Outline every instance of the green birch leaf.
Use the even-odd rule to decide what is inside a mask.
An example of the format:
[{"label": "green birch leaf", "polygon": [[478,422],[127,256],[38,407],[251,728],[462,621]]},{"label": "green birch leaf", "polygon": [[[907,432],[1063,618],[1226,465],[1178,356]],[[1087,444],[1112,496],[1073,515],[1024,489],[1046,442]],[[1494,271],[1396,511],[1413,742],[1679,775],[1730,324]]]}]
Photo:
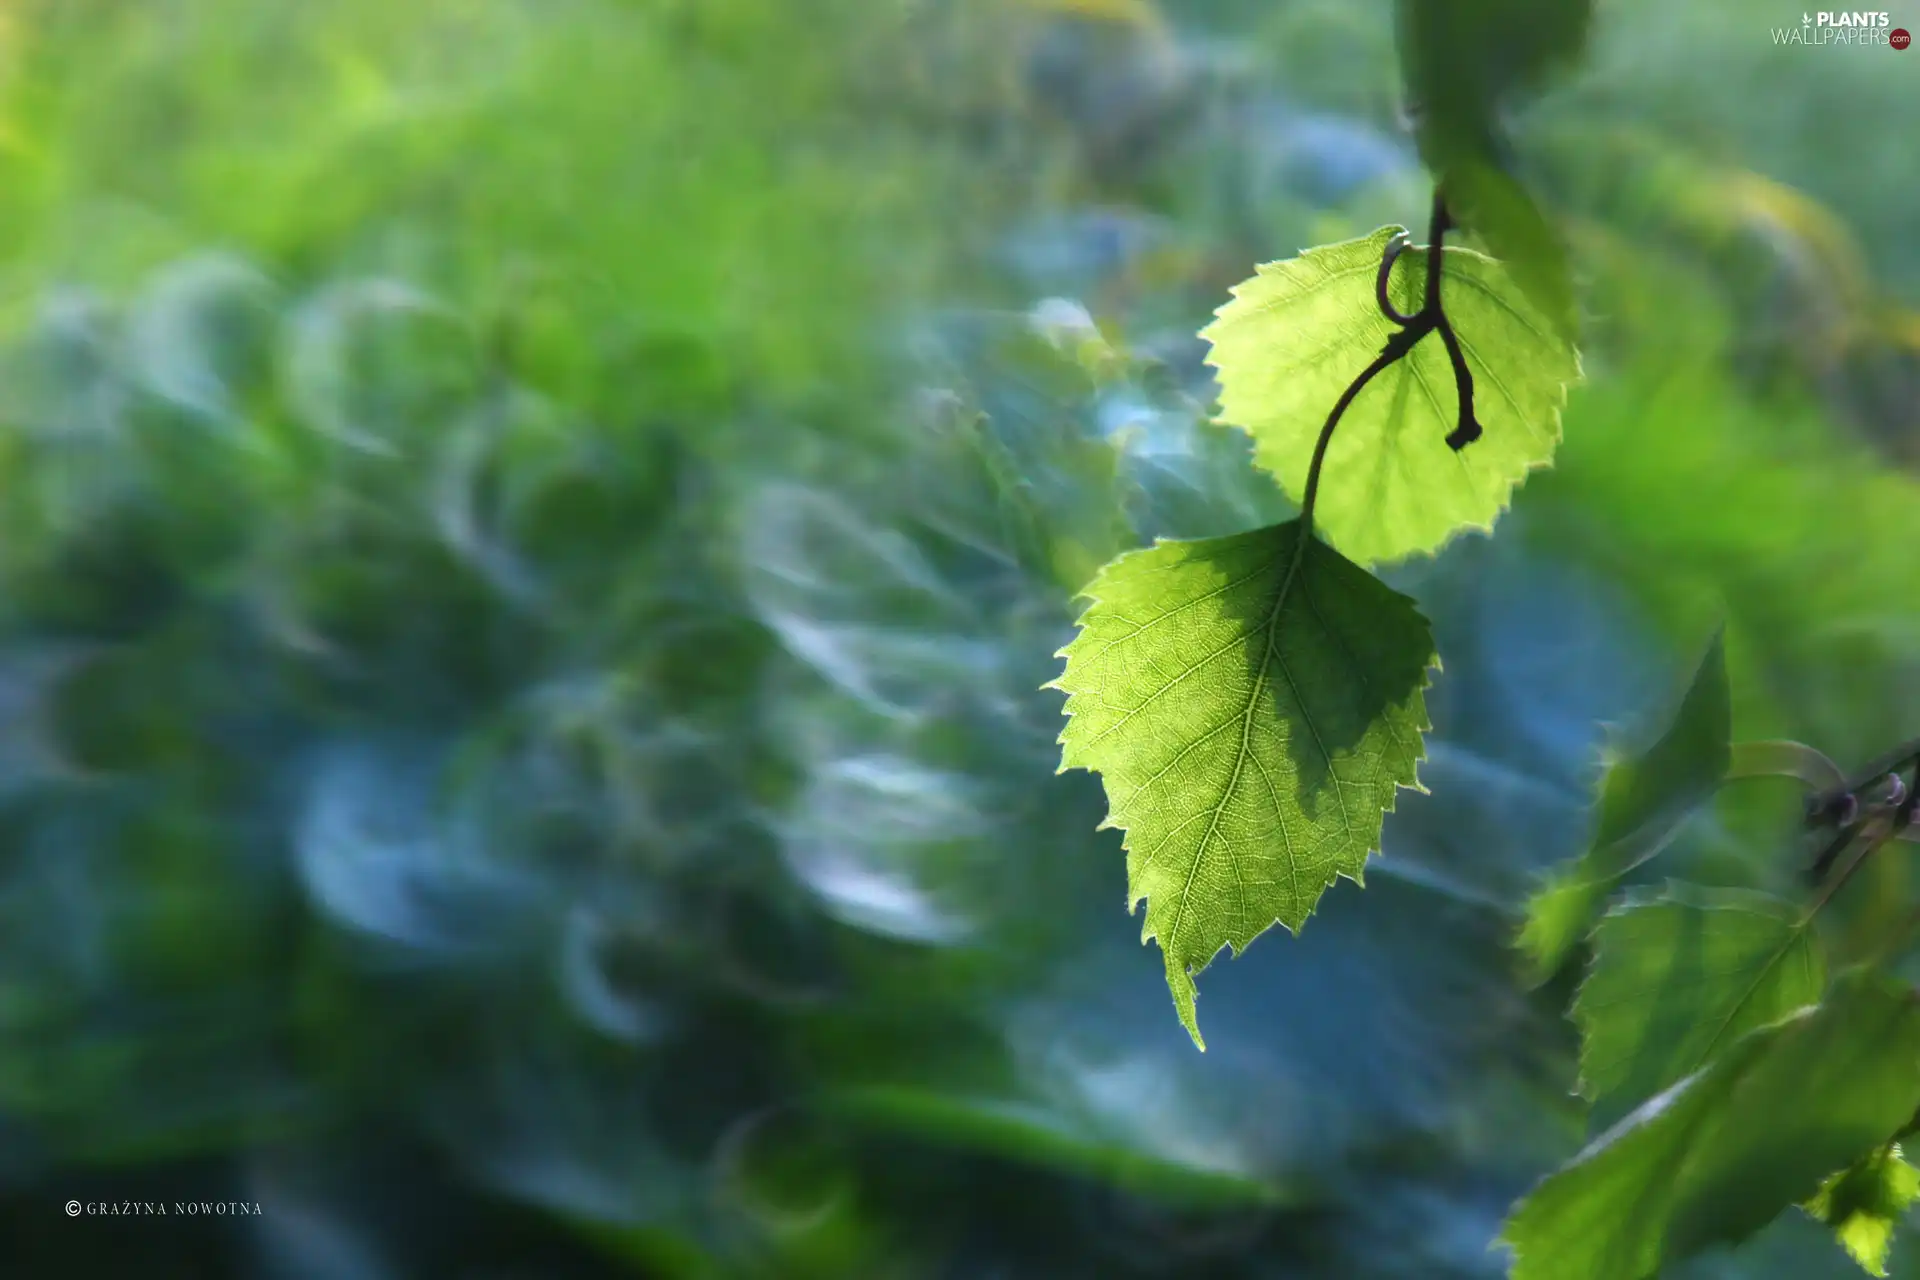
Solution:
[{"label": "green birch leaf", "polygon": [[1870,1276],[1887,1277],[1886,1266],[1895,1229],[1920,1194],[1920,1171],[1905,1162],[1898,1144],[1889,1144],[1828,1179],[1802,1208],[1815,1219],[1833,1229],[1840,1245]]},{"label": "green birch leaf", "polygon": [[[1315,530],[1348,557],[1363,564],[1434,551],[1463,528],[1489,529],[1529,471],[1551,463],[1567,389],[1580,378],[1579,356],[1498,262],[1475,251],[1447,247],[1441,297],[1474,376],[1476,413],[1485,433],[1458,453],[1445,440],[1457,424],[1457,397],[1450,363],[1439,334],[1428,334],[1401,360],[1373,379],[1348,408],[1329,445],[1314,514]],[[1397,330],[1376,306],[1375,277],[1388,241],[1401,228],[1385,227],[1367,237],[1309,250],[1297,258],[1260,266],[1202,332],[1221,386],[1221,422],[1239,425],[1253,438],[1256,462],[1279,478],[1290,498],[1301,501],[1318,435],[1333,405]],[[1402,314],[1419,310],[1425,286],[1427,250],[1410,248],[1401,254],[1390,278],[1388,294]]]},{"label": "green birch leaf", "polygon": [[1225,946],[1237,954],[1276,921],[1297,933],[1327,887],[1342,875],[1359,882],[1399,787],[1417,787],[1429,667],[1438,665],[1428,624],[1410,601],[1303,531],[1296,520],[1230,537],[1170,542],[1124,554],[1103,568],[1083,593],[1091,599],[1054,685],[1068,694],[1061,766],[1100,772],[1111,808],[1105,824],[1125,831],[1130,907],[1147,900],[1142,940],[1158,939],[1177,1013],[1200,1047],[1193,978]]},{"label": "green birch leaf", "polygon": [[1617,880],[1664,849],[1691,815],[1712,799],[1730,767],[1731,710],[1722,634],[1716,633],[1660,738],[1642,753],[1609,760],[1600,785],[1595,829],[1586,853],[1553,873],[1528,902],[1519,941],[1530,980],[1538,985],[1552,977],[1589,931]]},{"label": "green birch leaf", "polygon": [[1872,975],[1857,974],[1838,983],[1826,1002],[1746,1035],[1696,1074],[1644,1104],[1539,1185],[1514,1209],[1501,1238],[1515,1252],[1510,1280],[1647,1280],[1672,1261],[1749,1237],[1789,1206],[1812,1200],[1831,1170],[1848,1166],[1890,1141],[1920,1106],[1920,1008],[1911,992]]},{"label": "green birch leaf", "polygon": [[1609,1103],[1602,1124],[1693,1073],[1746,1033],[1820,1000],[1826,980],[1825,960],[1802,913],[1767,894],[1709,889],[1674,883],[1659,895],[1628,902],[1608,913],[1595,931],[1593,963],[1571,1013],[1582,1032],[1580,1092]]}]

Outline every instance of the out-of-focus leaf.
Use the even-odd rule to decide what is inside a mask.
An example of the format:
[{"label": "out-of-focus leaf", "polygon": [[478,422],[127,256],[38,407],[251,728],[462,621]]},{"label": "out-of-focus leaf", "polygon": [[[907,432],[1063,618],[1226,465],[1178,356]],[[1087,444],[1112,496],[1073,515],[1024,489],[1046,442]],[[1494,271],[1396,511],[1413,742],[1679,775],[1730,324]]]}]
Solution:
[{"label": "out-of-focus leaf", "polygon": [[1920,1006],[1909,992],[1867,975],[1838,984],[1826,1003],[1749,1034],[1704,1070],[1643,1105],[1529,1194],[1516,1208],[1502,1235],[1514,1251],[1513,1280],[1646,1280],[1666,1264],[1717,1244],[1738,1243],[1784,1209],[1815,1196],[1823,1178],[1890,1140],[1920,1104]]},{"label": "out-of-focus leaf", "polygon": [[1605,1103],[1615,1117],[1696,1071],[1747,1032],[1819,1000],[1825,984],[1825,960],[1802,915],[1783,902],[1764,895],[1672,883],[1660,894],[1627,903],[1607,914],[1594,932],[1595,959],[1571,1012],[1584,1033],[1581,1057],[1582,1093]]},{"label": "out-of-focus leaf", "polygon": [[1422,156],[1444,191],[1451,214],[1506,264],[1521,290],[1564,340],[1571,341],[1578,329],[1566,245],[1512,171],[1500,113],[1517,95],[1539,88],[1548,77],[1577,59],[1585,47],[1592,19],[1593,0],[1398,0],[1396,32],[1400,61]]},{"label": "out-of-focus leaf", "polygon": [[1461,162],[1446,173],[1443,187],[1449,213],[1467,230],[1474,233],[1510,274],[1521,292],[1553,326],[1557,336],[1570,343],[1578,334],[1578,313],[1566,242],[1524,186],[1516,179],[1489,163]]},{"label": "out-of-focus leaf", "polygon": [[1111,806],[1107,824],[1127,831],[1129,899],[1149,901],[1143,937],[1159,939],[1176,1008],[1199,1045],[1193,977],[1225,946],[1241,951],[1276,921],[1297,932],[1327,886],[1343,875],[1358,882],[1398,788],[1414,786],[1427,721],[1422,693],[1435,658],[1428,625],[1410,602],[1290,522],[1232,537],[1161,544],[1121,556],[1092,580],[1078,637],[1059,653],[1068,663],[1055,686],[1068,693],[1061,767],[1101,772]]},{"label": "out-of-focus leaf", "polygon": [[1193,1167],[1102,1139],[1098,1133],[1085,1131],[1059,1110],[1013,1099],[963,1095],[907,1086],[875,1085],[850,1088],[832,1097],[829,1107],[865,1125],[913,1134],[924,1139],[1082,1173],[1141,1194],[1197,1204],[1277,1204],[1292,1198],[1284,1187],[1256,1178]]},{"label": "out-of-focus leaf", "polygon": [[877,524],[830,492],[785,482],[765,485],[747,505],[742,551],[748,596],[762,621],[778,635],[792,654],[880,713],[906,721],[915,720],[1001,678],[1009,657],[981,624],[972,601],[919,546],[898,529]]},{"label": "out-of-focus leaf", "polygon": [[347,447],[377,455],[399,455],[407,449],[410,438],[425,434],[475,395],[479,379],[470,335],[462,330],[461,317],[450,306],[399,280],[371,279],[336,284],[305,302],[288,322],[284,355],[288,400],[311,428]]},{"label": "out-of-focus leaf", "polygon": [[1520,942],[1532,981],[1544,982],[1557,971],[1584,935],[1614,884],[1629,871],[1657,854],[1674,838],[1683,823],[1712,796],[1726,774],[1730,757],[1731,702],[1721,635],[1716,633],[1661,737],[1641,755],[1611,760],[1601,784],[1595,829],[1589,849],[1575,862],[1556,871],[1528,902]]},{"label": "out-of-focus leaf", "polygon": [[[1489,530],[1529,471],[1548,465],[1560,437],[1560,416],[1568,388],[1581,377],[1579,356],[1520,291],[1502,265],[1474,251],[1447,248],[1441,296],[1473,375],[1482,438],[1455,452],[1445,441],[1458,421],[1453,370],[1439,334],[1428,334],[1409,354],[1372,380],[1346,411],[1327,449],[1314,516],[1316,530],[1345,555],[1365,564],[1433,551],[1462,529]],[[1202,332],[1221,383],[1221,421],[1239,425],[1253,437],[1257,462],[1280,479],[1291,498],[1302,500],[1321,428],[1341,394],[1399,329],[1378,310],[1374,284],[1388,242],[1403,229],[1389,226],[1359,239],[1309,250],[1297,258],[1261,266]],[[1388,294],[1403,315],[1419,311],[1426,283],[1427,250],[1406,249],[1395,263]]]},{"label": "out-of-focus leaf", "polygon": [[1403,78],[1418,119],[1418,131],[1423,157],[1436,173],[1449,172],[1462,163],[1494,160],[1503,150],[1498,112],[1518,94],[1539,88],[1548,77],[1578,58],[1585,46],[1592,22],[1593,0],[1397,0],[1396,37]]},{"label": "out-of-focus leaf", "polygon": [[127,327],[128,356],[144,385],[156,395],[196,415],[224,423],[234,415],[236,395],[247,389],[264,364],[269,337],[274,331],[273,305],[276,301],[271,282],[250,263],[228,254],[205,254],[169,266],[157,274],[131,312]]},{"label": "out-of-focus leaf", "polygon": [[1829,1178],[1803,1207],[1810,1216],[1832,1228],[1843,1249],[1870,1275],[1885,1277],[1894,1231],[1920,1193],[1920,1172],[1904,1160],[1899,1144],[1889,1144]]}]

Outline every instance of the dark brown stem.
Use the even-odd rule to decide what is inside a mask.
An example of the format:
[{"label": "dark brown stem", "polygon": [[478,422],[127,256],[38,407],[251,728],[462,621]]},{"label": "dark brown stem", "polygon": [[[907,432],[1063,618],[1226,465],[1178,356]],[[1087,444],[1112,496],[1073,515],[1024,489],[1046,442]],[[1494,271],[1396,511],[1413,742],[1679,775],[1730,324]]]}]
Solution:
[{"label": "dark brown stem", "polygon": [[1391,300],[1389,293],[1389,284],[1393,266],[1410,243],[1405,231],[1396,232],[1387,244],[1376,279],[1376,298],[1379,309],[1392,322],[1404,327],[1417,323],[1420,312],[1411,315],[1400,313]]},{"label": "dark brown stem", "polygon": [[1333,407],[1318,437],[1310,463],[1307,484],[1303,498],[1301,516],[1303,525],[1309,533],[1326,451],[1334,431],[1345,412],[1357,396],[1373,378],[1404,356],[1419,336],[1411,326],[1392,335],[1377,356],[1350,384]]},{"label": "dark brown stem", "polygon": [[1447,437],[1447,443],[1457,451],[1479,437],[1481,430],[1473,411],[1473,378],[1457,338],[1444,311],[1441,295],[1444,237],[1454,224],[1441,191],[1436,187],[1431,210],[1423,302],[1420,310],[1410,315],[1398,311],[1389,293],[1393,267],[1409,244],[1404,231],[1398,232],[1387,241],[1376,277],[1376,302],[1383,315],[1399,328],[1388,339],[1377,356],[1356,376],[1333,406],[1315,442],[1301,507],[1303,529],[1309,534],[1325,458],[1335,429],[1358,394],[1381,372],[1403,358],[1429,333],[1439,331],[1453,368],[1460,412],[1457,428]]},{"label": "dark brown stem", "polygon": [[1843,808],[1846,800],[1891,773],[1895,773],[1911,765],[1920,767],[1920,739],[1913,739],[1899,745],[1860,770],[1840,786],[1828,789],[1808,798],[1807,808],[1809,823],[1818,824],[1829,819]]},{"label": "dark brown stem", "polygon": [[1455,225],[1445,203],[1443,192],[1436,186],[1430,214],[1428,254],[1429,259],[1422,312],[1437,323],[1442,313],[1441,290],[1441,261],[1445,235]]},{"label": "dark brown stem", "polygon": [[1457,452],[1480,437],[1483,431],[1474,413],[1474,387],[1472,375],[1452,327],[1442,311],[1437,317],[1436,326],[1447,351],[1454,375],[1458,404],[1457,426],[1446,438],[1447,445]]}]

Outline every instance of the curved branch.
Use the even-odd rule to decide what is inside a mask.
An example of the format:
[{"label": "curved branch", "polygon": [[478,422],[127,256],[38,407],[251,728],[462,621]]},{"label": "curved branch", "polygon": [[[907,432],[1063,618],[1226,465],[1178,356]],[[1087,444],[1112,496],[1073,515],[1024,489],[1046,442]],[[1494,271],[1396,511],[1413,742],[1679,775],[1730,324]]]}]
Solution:
[{"label": "curved branch", "polygon": [[1387,242],[1376,280],[1376,301],[1381,312],[1392,322],[1404,327],[1416,324],[1422,314],[1418,311],[1410,315],[1399,312],[1390,298],[1389,289],[1391,272],[1400,255],[1411,245],[1406,230],[1400,230]]},{"label": "curved branch", "polygon": [[1404,357],[1429,333],[1440,332],[1452,366],[1460,410],[1457,428],[1445,439],[1456,452],[1479,437],[1482,431],[1473,411],[1473,378],[1459,343],[1444,312],[1441,295],[1444,237],[1454,224],[1440,189],[1436,187],[1432,203],[1423,302],[1420,310],[1410,315],[1398,311],[1389,295],[1392,270],[1402,253],[1410,246],[1404,228],[1387,240],[1375,280],[1376,303],[1384,316],[1400,328],[1387,339],[1379,354],[1360,372],[1335,403],[1315,443],[1301,506],[1301,521],[1309,534],[1325,457],[1334,432],[1350,404],[1373,378]]},{"label": "curved branch", "polygon": [[1403,357],[1424,332],[1410,327],[1391,336],[1380,352],[1346,389],[1333,407],[1318,437],[1310,463],[1307,481],[1302,503],[1301,520],[1307,532],[1311,533],[1311,522],[1325,456],[1334,431],[1345,412],[1357,396],[1373,378]]}]

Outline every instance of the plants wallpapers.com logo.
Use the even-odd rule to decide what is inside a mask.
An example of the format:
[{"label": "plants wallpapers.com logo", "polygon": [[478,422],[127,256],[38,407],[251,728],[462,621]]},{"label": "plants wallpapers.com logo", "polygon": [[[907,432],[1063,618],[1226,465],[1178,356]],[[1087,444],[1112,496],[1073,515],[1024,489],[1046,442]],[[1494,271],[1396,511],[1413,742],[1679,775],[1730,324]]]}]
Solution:
[{"label": "plants wallpapers.com logo", "polygon": [[1771,31],[1775,45],[1834,45],[1852,47],[1890,47],[1896,50],[1906,50],[1912,42],[1907,29],[1893,26],[1890,13],[1883,11],[1804,11],[1799,27],[1776,27]]},{"label": "plants wallpapers.com logo", "polygon": [[1889,12],[1845,12],[1835,13],[1823,11],[1815,15],[1803,14],[1803,26],[1827,28],[1887,28],[1891,25]]}]

